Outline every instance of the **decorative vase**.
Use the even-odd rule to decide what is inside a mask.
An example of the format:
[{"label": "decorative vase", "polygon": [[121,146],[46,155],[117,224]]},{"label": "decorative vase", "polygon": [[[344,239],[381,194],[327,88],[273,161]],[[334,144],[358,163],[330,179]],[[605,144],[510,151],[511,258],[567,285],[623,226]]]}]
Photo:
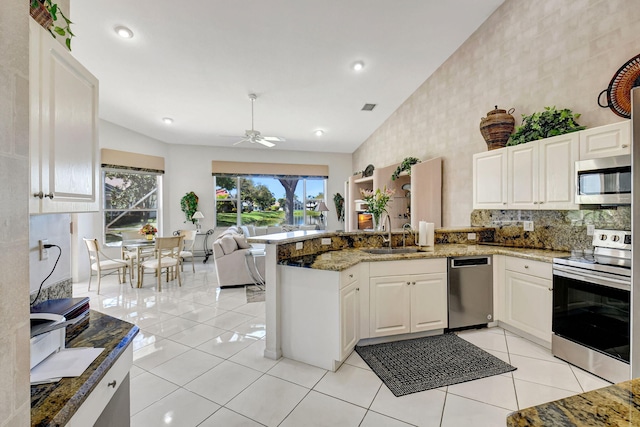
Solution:
[{"label": "decorative vase", "polygon": [[494,110],[487,113],[487,118],[481,118],[480,127],[480,131],[486,142],[489,150],[501,148],[505,146],[510,136],[514,131],[515,125],[515,118],[510,114],[515,111],[513,107],[508,111],[501,109],[496,105]]},{"label": "decorative vase", "polygon": [[383,228],[384,223],[383,218],[384,218],[383,213],[384,212],[380,212],[378,213],[372,212],[372,220],[373,230],[376,231],[384,231]]},{"label": "decorative vase", "polygon": [[152,239],[153,241],[154,235],[152,234],[147,234],[146,237],[146,239],[151,241]]}]

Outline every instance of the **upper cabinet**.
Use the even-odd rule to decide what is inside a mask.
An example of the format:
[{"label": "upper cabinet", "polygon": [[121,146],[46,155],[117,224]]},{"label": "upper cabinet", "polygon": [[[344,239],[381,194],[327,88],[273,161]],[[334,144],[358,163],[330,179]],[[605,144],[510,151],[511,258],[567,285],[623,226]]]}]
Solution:
[{"label": "upper cabinet", "polygon": [[508,179],[507,185],[508,191],[507,208],[512,209],[530,209],[565,210],[578,209],[578,205],[574,204],[575,185],[574,178],[575,163],[578,159],[579,136],[576,132],[514,146],[507,147]]},{"label": "upper cabinet", "polygon": [[631,153],[631,125],[629,119],[625,121],[589,129],[580,132],[580,160],[585,160],[604,157],[623,155],[627,155]]},{"label": "upper cabinet", "polygon": [[477,154],[473,156],[473,209],[507,209],[507,149],[498,149]]},{"label": "upper cabinet", "polygon": [[31,175],[30,213],[79,212],[97,211],[99,207],[98,123],[98,80],[46,31],[30,19],[30,141]]}]

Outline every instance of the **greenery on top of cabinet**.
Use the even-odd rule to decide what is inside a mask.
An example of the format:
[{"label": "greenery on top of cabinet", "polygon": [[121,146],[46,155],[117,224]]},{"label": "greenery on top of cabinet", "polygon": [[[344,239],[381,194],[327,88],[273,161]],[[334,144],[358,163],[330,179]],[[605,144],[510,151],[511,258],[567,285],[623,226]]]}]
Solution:
[{"label": "greenery on top of cabinet", "polygon": [[554,107],[545,107],[544,111],[534,113],[528,116],[523,115],[523,124],[517,128],[511,136],[507,145],[511,146],[526,143],[532,141],[560,135],[585,129],[585,126],[580,125],[575,121],[580,118],[580,114],[574,114],[571,110],[567,109],[558,110]]}]

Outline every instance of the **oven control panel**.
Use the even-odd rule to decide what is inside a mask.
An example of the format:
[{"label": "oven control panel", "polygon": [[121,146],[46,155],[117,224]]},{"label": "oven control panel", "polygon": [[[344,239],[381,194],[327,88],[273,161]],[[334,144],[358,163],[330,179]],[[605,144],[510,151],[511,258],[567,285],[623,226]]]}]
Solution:
[{"label": "oven control panel", "polygon": [[607,248],[631,250],[631,232],[624,230],[618,230],[596,229],[594,232],[592,244],[595,247],[603,247]]}]

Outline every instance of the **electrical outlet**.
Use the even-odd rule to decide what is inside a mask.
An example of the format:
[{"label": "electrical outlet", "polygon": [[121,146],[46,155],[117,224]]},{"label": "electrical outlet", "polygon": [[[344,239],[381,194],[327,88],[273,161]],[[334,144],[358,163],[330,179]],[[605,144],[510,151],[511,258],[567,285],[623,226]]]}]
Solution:
[{"label": "electrical outlet", "polygon": [[468,233],[467,236],[467,240],[471,241],[475,241],[477,237],[476,234],[477,233]]},{"label": "electrical outlet", "polygon": [[595,225],[591,224],[587,225],[587,235],[589,236],[593,236],[595,232]]},{"label": "electrical outlet", "polygon": [[534,225],[533,221],[523,221],[523,225],[524,231],[534,231]]},{"label": "electrical outlet", "polygon": [[302,250],[303,248],[303,242],[297,242],[295,246],[295,249],[298,250]]},{"label": "electrical outlet", "polygon": [[47,260],[48,258],[48,249],[43,246],[48,243],[48,239],[43,239],[38,241],[39,243],[39,257],[41,261]]},{"label": "electrical outlet", "polygon": [[331,243],[331,238],[322,238],[321,240],[321,244],[324,245],[330,245]]}]

